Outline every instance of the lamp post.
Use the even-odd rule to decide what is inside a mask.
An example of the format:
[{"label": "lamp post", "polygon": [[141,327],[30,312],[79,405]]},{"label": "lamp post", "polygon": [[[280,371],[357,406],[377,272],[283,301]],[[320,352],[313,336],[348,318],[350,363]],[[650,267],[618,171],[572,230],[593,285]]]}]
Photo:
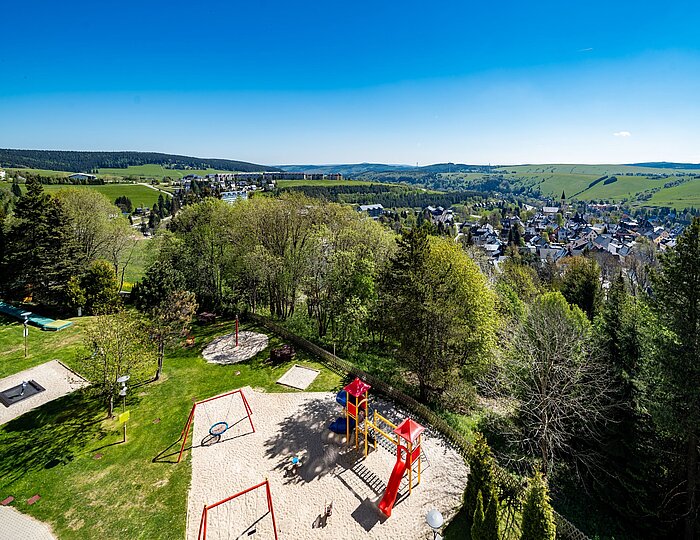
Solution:
[{"label": "lamp post", "polygon": [[28,317],[32,312],[24,312],[20,315],[24,317],[23,326],[24,348],[24,356],[26,359],[28,352],[28,336],[29,332],[28,327]]},{"label": "lamp post", "polygon": [[[123,399],[123,403],[122,412],[124,415],[125,411],[125,403],[127,391],[126,383],[130,378],[129,374],[118,377],[117,382],[121,384],[121,388],[119,394]],[[126,433],[126,420],[124,420],[123,425],[123,442],[126,442],[127,438]]]},{"label": "lamp post", "polygon": [[426,521],[434,533],[433,540],[442,540],[442,537],[439,532],[444,523],[444,519],[441,513],[438,510],[434,509],[430,510],[426,516]]}]

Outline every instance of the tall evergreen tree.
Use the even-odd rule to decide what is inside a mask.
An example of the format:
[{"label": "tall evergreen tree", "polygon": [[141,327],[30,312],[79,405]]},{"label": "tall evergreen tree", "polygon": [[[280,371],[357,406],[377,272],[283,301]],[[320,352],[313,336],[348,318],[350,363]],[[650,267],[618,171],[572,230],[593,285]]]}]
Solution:
[{"label": "tall evergreen tree", "polygon": [[8,279],[8,288],[11,295],[20,298],[31,295],[35,301],[46,304],[61,305],[67,300],[66,291],[67,283],[74,271],[76,258],[76,248],[69,225],[69,221],[59,201],[45,193],[39,181],[30,178],[27,182],[27,191],[16,203],[14,213],[15,219],[9,229],[6,247],[7,253],[3,270]]},{"label": "tall evergreen tree", "polygon": [[[470,473],[468,479],[465,495],[464,507],[468,516],[474,516],[477,508],[477,498],[483,497],[482,493],[490,495],[495,493],[495,489],[493,477],[493,458],[489,447],[483,435],[477,433],[475,442],[469,460]],[[488,507],[488,499],[485,506]]]},{"label": "tall evergreen tree", "polygon": [[521,540],[555,540],[556,536],[556,529],[553,512],[549,500],[546,483],[541,473],[537,471],[531,480],[524,502],[522,514]]},{"label": "tall evergreen tree", "polygon": [[660,256],[660,272],[653,277],[655,311],[662,326],[656,334],[659,374],[656,415],[658,421],[685,449],[679,456],[684,479],[682,493],[685,503],[683,510],[685,540],[697,539],[698,527],[698,448],[700,441],[700,218],[695,218],[678,239],[675,249],[668,250]]},{"label": "tall evergreen tree", "polygon": [[566,266],[561,283],[561,292],[569,303],[576,305],[587,315],[589,319],[593,320],[599,308],[602,298],[600,279],[600,267],[595,260],[584,257],[573,257],[566,260]]}]

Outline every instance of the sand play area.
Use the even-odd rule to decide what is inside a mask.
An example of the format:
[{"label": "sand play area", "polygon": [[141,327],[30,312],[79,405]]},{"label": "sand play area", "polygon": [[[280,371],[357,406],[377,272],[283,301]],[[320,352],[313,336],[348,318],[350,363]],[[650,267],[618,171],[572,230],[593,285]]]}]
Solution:
[{"label": "sand play area", "polygon": [[0,405],[0,425],[20,416],[25,413],[48,402],[59,398],[87,385],[89,383],[55,359],[45,363],[4,378],[0,380],[0,391],[19,385],[24,381],[34,380],[46,390],[8,407]]},{"label": "sand play area", "polygon": [[227,334],[214,340],[203,350],[202,355],[209,363],[232,364],[244,361],[249,359],[268,347],[269,339],[267,335],[250,331],[239,331],[238,347],[236,344],[235,333]]},{"label": "sand play area", "polygon": [[[269,479],[279,539],[358,538],[409,540],[433,538],[425,520],[426,513],[435,507],[449,520],[459,508],[469,470],[460,455],[429,429],[423,435],[422,471],[421,482],[409,497],[406,477],[402,482],[392,516],[388,519],[378,510],[377,503],[382,497],[396,460],[392,444],[380,445],[365,458],[362,452],[345,443],[345,436],[332,433],[327,426],[343,413],[332,393],[261,393],[245,387],[244,392],[253,413],[252,418],[256,432],[252,431],[240,394],[197,405],[195,413],[192,444],[192,481],[188,499],[187,540],[197,540],[203,505],[213,503]],[[271,517],[267,509],[266,489],[262,487],[207,512],[207,539],[257,538],[261,540],[274,538]],[[371,398],[371,405],[395,423],[406,417],[389,403]],[[216,444],[202,445],[213,423],[224,420],[231,426]],[[295,472],[290,471],[293,456],[298,456],[302,463]],[[332,515],[326,520],[323,516],[325,508],[332,503]]]}]

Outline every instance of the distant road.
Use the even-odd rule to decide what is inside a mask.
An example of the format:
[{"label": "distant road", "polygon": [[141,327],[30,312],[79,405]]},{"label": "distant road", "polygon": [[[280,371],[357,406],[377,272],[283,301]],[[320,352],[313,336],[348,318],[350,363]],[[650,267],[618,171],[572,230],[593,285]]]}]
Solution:
[{"label": "distant road", "polygon": [[141,185],[160,192],[165,194],[171,197],[174,196],[169,192],[155,187],[150,184],[146,183],[138,183],[138,185]]}]

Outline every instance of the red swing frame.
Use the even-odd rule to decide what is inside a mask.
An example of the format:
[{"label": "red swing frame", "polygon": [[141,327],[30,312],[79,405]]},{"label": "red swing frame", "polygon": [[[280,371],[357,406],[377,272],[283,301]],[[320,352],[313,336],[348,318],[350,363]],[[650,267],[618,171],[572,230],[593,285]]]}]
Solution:
[{"label": "red swing frame", "polygon": [[208,511],[220,505],[228,502],[238,497],[246,494],[265,485],[266,493],[266,498],[268,506],[268,511],[271,515],[275,540],[278,540],[278,536],[277,531],[274,510],[270,488],[268,479],[256,485],[246,489],[236,494],[210,505],[205,505],[203,509],[200,524],[198,535],[198,540],[206,540]]},{"label": "red swing frame", "polygon": [[178,456],[177,462],[178,464],[181,460],[194,417],[195,412],[197,405],[203,404],[214,400],[223,398],[238,393],[242,399],[250,425],[255,434],[255,428],[252,419],[252,410],[241,388],[230,392],[195,402],[192,407],[186,423],[181,433],[182,444]]}]

